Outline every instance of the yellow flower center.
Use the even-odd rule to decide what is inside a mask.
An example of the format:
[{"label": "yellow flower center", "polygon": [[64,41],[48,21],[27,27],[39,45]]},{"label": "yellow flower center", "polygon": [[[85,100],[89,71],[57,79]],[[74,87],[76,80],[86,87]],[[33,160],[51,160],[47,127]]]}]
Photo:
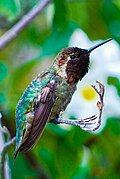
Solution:
[{"label": "yellow flower center", "polygon": [[86,99],[84,100],[90,101],[96,99],[97,95],[95,91],[92,87],[84,87],[82,90],[82,96]]}]

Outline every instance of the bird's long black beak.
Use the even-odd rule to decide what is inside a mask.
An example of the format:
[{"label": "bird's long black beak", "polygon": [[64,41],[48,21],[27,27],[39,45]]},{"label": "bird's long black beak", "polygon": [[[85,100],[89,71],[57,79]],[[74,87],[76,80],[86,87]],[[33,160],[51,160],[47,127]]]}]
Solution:
[{"label": "bird's long black beak", "polygon": [[112,38],[110,38],[106,40],[92,47],[87,50],[88,53],[90,53],[95,49],[104,44],[112,40]]}]

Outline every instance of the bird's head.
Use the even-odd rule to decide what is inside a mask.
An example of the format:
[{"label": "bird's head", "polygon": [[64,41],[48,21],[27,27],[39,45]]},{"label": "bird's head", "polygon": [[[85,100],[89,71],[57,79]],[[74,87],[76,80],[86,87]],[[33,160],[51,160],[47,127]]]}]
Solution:
[{"label": "bird's head", "polygon": [[89,65],[89,57],[91,52],[95,49],[104,44],[108,42],[113,39],[110,38],[105,41],[94,46],[88,49],[82,49],[77,47],[73,47],[65,48],[62,50],[60,52],[56,57],[53,65],[56,69],[57,74],[63,78],[69,83],[76,83],[83,78],[88,71]]}]

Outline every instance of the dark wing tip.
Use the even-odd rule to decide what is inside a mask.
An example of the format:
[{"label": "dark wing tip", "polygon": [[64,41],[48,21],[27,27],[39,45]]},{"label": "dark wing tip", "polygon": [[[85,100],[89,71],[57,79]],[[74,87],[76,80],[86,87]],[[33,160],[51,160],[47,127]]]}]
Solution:
[{"label": "dark wing tip", "polygon": [[17,149],[14,153],[14,160],[16,160],[16,158],[19,152],[19,149]]}]

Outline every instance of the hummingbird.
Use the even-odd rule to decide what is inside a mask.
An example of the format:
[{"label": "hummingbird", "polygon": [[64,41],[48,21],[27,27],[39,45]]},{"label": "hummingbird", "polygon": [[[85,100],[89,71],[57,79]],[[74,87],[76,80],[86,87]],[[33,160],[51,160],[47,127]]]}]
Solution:
[{"label": "hummingbird", "polygon": [[61,111],[64,111],[71,100],[72,96],[76,89],[76,86],[79,80],[81,81],[88,71],[89,67],[90,60],[89,58],[92,51],[102,45],[112,40],[111,38],[110,38],[88,49],[84,49],[76,47],[71,47],[62,49],[55,58],[52,66],[45,70],[41,73],[32,81],[23,94],[18,103],[16,109],[16,146],[14,156],[15,159],[19,152],[26,152],[31,149],[38,140],[42,134],[47,123],[50,122],[56,124],[61,124],[59,123],[75,125],[80,127],[84,130],[82,126],[87,124],[89,125],[92,120],[96,119],[95,115],[91,117],[84,120],[72,120],[62,119],[61,115]]}]

